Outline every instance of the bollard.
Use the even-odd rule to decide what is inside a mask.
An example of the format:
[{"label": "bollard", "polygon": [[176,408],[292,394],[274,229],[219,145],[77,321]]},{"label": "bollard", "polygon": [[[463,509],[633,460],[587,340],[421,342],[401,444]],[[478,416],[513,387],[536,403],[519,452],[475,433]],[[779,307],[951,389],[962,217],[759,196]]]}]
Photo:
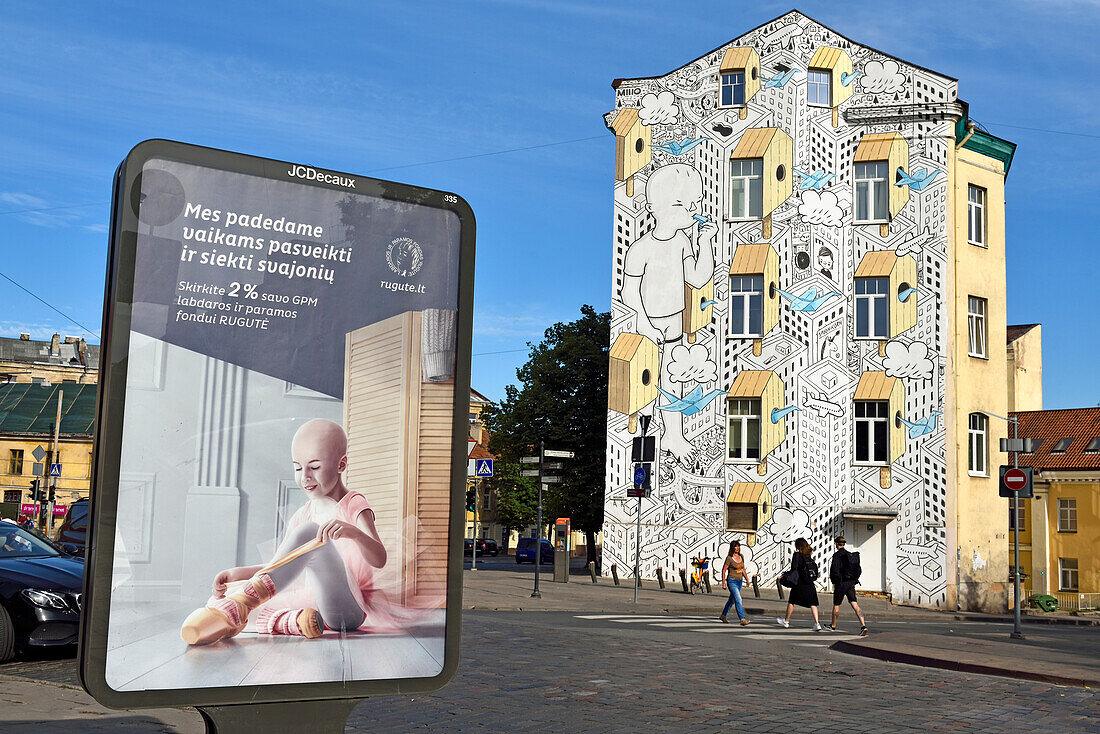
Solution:
[{"label": "bollard", "polygon": [[686,570],[684,569],[680,569],[679,572],[680,579],[682,584],[684,593],[690,593]]},{"label": "bollard", "polygon": [[778,596],[780,600],[784,600],[784,595],[783,588],[781,583],[779,583],[779,579],[777,579],[776,584],[778,592]]},{"label": "bollard", "polygon": [[637,584],[637,588],[643,588],[642,580],[640,577],[639,569],[636,565],[633,570],[633,574]]},{"label": "bollard", "polygon": [[704,583],[708,594],[712,593],[711,583],[710,582],[710,575],[706,570],[702,571]]},{"label": "bollard", "polygon": [[666,588],[664,579],[663,574],[663,568],[658,566],[656,574],[659,586],[662,590]]},{"label": "bollard", "polygon": [[596,565],[594,561],[588,562],[588,568],[591,578],[593,584],[597,584],[597,578]]},{"label": "bollard", "polygon": [[754,574],[751,580],[755,598],[760,598],[759,581],[759,576]]},{"label": "bollard", "polygon": [[613,563],[611,566],[611,572],[613,579],[614,585],[618,586],[620,585],[619,580],[617,569],[617,564]]}]

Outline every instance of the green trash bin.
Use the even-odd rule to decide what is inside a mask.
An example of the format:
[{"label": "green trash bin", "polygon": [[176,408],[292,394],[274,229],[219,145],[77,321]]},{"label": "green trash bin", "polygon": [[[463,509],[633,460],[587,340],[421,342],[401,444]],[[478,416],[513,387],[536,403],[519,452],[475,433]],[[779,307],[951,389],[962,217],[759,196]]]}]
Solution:
[{"label": "green trash bin", "polygon": [[1057,611],[1057,600],[1054,596],[1047,594],[1032,594],[1028,600],[1030,607],[1038,609],[1044,612],[1052,612]]}]

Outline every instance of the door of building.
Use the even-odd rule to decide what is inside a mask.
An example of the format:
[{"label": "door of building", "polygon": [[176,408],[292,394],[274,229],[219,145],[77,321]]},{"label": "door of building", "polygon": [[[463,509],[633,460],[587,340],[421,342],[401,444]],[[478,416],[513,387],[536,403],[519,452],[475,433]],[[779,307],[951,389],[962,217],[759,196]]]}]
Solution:
[{"label": "door of building", "polygon": [[885,592],[886,587],[885,581],[886,563],[885,522],[860,519],[854,519],[849,550],[859,552],[862,571],[858,588],[867,591]]}]

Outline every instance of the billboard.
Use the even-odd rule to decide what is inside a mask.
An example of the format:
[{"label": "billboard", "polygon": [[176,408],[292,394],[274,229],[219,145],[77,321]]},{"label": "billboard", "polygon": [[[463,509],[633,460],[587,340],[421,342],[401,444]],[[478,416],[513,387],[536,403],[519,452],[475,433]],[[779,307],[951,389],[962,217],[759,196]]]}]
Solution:
[{"label": "billboard", "polygon": [[439,688],[457,668],[460,599],[462,496],[465,479],[474,235],[473,215],[465,201],[453,194],[166,141],[146,141],[131,151],[116,175],[98,413],[91,532],[80,664],[83,686],[106,706],[129,707],[326,699]]}]

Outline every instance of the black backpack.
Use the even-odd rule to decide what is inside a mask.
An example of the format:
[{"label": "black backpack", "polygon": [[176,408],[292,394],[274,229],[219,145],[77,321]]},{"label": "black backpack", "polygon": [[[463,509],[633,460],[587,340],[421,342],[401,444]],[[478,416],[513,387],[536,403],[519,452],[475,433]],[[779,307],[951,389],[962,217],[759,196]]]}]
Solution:
[{"label": "black backpack", "polygon": [[858,552],[847,552],[842,555],[840,567],[842,581],[849,581],[858,582],[861,574],[860,557],[860,553]]},{"label": "black backpack", "polygon": [[819,576],[819,571],[818,566],[815,560],[811,558],[805,558],[803,563],[807,578],[810,583],[815,582]]}]

